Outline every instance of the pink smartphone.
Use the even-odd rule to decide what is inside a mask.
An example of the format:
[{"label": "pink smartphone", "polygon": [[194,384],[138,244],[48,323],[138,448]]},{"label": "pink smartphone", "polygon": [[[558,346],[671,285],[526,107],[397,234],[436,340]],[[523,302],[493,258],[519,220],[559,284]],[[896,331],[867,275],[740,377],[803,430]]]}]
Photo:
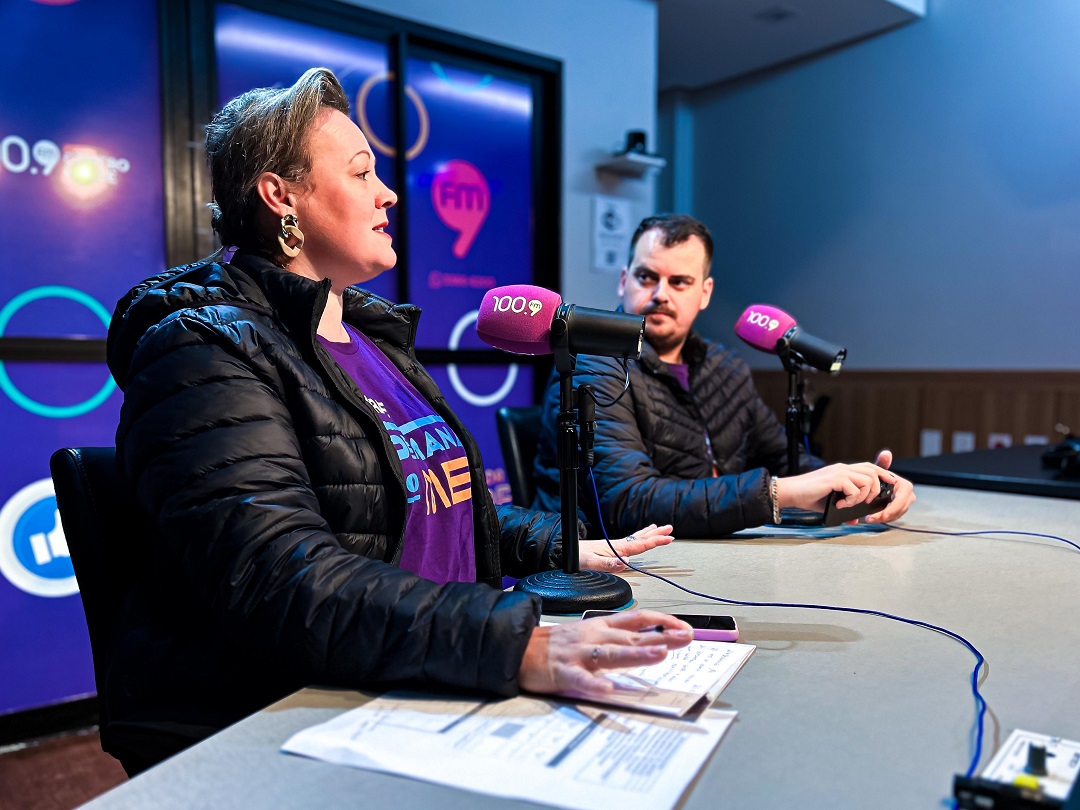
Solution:
[{"label": "pink smartphone", "polygon": [[[726,615],[690,614],[672,614],[677,618],[690,624],[694,631],[693,639],[703,641],[721,641],[731,642],[739,640],[739,631],[734,617]],[[618,611],[602,610],[588,610],[583,613],[582,620],[598,616],[618,614]]]},{"label": "pink smartphone", "polygon": [[734,617],[727,615],[686,614],[673,614],[677,618],[690,624],[694,629],[693,636],[695,640],[708,641],[725,641],[731,642],[739,640],[739,631]]}]

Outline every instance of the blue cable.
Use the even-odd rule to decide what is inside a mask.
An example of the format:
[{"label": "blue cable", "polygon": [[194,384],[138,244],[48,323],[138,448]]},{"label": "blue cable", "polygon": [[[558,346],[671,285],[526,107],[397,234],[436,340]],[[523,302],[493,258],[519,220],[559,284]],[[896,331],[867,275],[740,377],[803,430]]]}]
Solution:
[{"label": "blue cable", "polygon": [[803,603],[765,602],[728,599],[692,590],[661,575],[636,567],[616,551],[608,535],[602,519],[598,493],[591,468],[587,468],[589,480],[597,510],[597,515],[604,538],[612,552],[624,565],[637,572],[660,580],[686,593],[706,599],[732,605],[763,607],[780,607],[824,610],[876,616],[925,628],[945,635],[963,644],[975,657],[976,663],[971,675],[971,686],[976,708],[975,740],[973,756],[965,776],[972,777],[980,759],[984,732],[984,721],[987,705],[978,688],[978,675],[985,661],[984,656],[972,643],[962,636],[945,628],[923,621],[871,609]]},{"label": "blue cable", "polygon": [[1040,533],[1008,530],[988,530],[972,531],[950,532],[910,528],[887,523],[879,524],[888,528],[906,532],[950,536],[1010,535],[1015,535],[1044,538],[1060,541],[1080,551],[1080,545],[1065,538],[1053,535]]}]

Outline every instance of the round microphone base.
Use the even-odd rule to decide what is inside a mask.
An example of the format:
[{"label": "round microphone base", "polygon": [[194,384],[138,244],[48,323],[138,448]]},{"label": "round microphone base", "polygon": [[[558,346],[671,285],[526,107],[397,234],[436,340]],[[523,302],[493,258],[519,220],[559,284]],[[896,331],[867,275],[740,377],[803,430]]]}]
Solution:
[{"label": "round microphone base", "polygon": [[569,573],[559,570],[552,570],[527,576],[516,583],[514,590],[533,594],[541,597],[543,604],[542,611],[547,614],[579,614],[587,610],[611,610],[621,608],[629,604],[633,599],[630,585],[624,580],[610,573],[587,571]]}]

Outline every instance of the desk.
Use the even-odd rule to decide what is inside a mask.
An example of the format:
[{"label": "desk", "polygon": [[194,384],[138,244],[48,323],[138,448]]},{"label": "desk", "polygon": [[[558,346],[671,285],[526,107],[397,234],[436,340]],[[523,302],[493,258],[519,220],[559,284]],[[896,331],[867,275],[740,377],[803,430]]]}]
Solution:
[{"label": "desk", "polygon": [[1080,499],[1080,478],[1063,477],[1059,470],[1042,467],[1040,456],[1050,448],[1044,445],[1031,445],[895,460],[890,469],[916,483],[1053,497]]},{"label": "desk", "polygon": [[[686,810],[725,808],[936,809],[970,759],[974,708],[968,680],[975,660],[964,647],[943,635],[875,617],[812,610],[732,607],[746,640],[759,649],[721,696],[718,705],[738,709],[739,716],[681,805]],[[1075,615],[1080,581],[1080,552],[1058,542],[1033,538],[936,536],[893,531],[825,540],[773,539],[680,542],[644,555],[647,567],[687,586],[740,600],[828,603],[879,609],[938,624],[968,637],[988,658],[989,669],[981,690],[989,703],[982,766],[1014,726],[1080,740],[1080,652]],[[308,689],[266,709],[89,803],[89,809],[226,807],[235,808],[381,807],[463,809],[534,806],[280,754],[278,748],[290,734],[367,700],[359,693]],[[953,532],[995,528],[1051,533],[1080,542],[1080,504],[1069,501],[922,486],[905,525]],[[703,601],[641,574],[627,576],[641,605],[676,612],[700,608]]]}]

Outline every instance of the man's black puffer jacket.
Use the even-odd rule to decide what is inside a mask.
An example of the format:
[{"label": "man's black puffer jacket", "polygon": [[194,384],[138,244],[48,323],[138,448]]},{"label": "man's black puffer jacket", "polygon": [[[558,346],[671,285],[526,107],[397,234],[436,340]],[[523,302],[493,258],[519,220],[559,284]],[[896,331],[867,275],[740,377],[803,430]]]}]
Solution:
[{"label": "man's black puffer jacket", "polygon": [[118,461],[139,509],[149,518],[156,536],[147,540],[147,574],[131,594],[115,632],[106,699],[112,720],[158,723],[190,743],[309,683],[355,687],[417,681],[511,696],[527,641],[540,616],[538,599],[499,590],[502,574],[519,575],[560,566],[557,516],[492,505],[476,441],[450,410],[431,377],[416,363],[413,344],[419,311],[350,288],[345,295],[345,320],[370,336],[460,436],[471,467],[477,577],[482,583],[438,585],[395,567],[401,556],[406,499],[400,464],[382,424],[355,386],[314,338],[330,287],[281,270],[262,258],[240,255],[231,264],[203,263],[175,269],[142,283],[119,302],[109,332],[109,366],[125,395],[117,437]]},{"label": "man's black puffer jacket", "polygon": [[[786,435],[775,416],[756,393],[747,363],[720,345],[704,341],[692,331],[682,351],[689,367],[689,391],[685,390],[647,342],[639,361],[631,361],[629,390],[613,405],[606,405],[622,393],[626,376],[614,359],[581,355],[574,376],[575,384],[590,384],[598,395],[594,475],[605,527],[611,537],[623,536],[649,523],[672,524],[678,538],[713,538],[772,521],[768,474],[787,474]],[[534,508],[559,510],[559,477],[556,452],[559,387],[554,379],[545,394],[543,423],[535,466],[537,493]],[[588,524],[590,536],[600,536],[594,497],[583,470],[579,477],[579,507]],[[804,469],[820,466],[821,462],[804,454],[800,462]],[[720,477],[713,477],[714,463]]]}]

